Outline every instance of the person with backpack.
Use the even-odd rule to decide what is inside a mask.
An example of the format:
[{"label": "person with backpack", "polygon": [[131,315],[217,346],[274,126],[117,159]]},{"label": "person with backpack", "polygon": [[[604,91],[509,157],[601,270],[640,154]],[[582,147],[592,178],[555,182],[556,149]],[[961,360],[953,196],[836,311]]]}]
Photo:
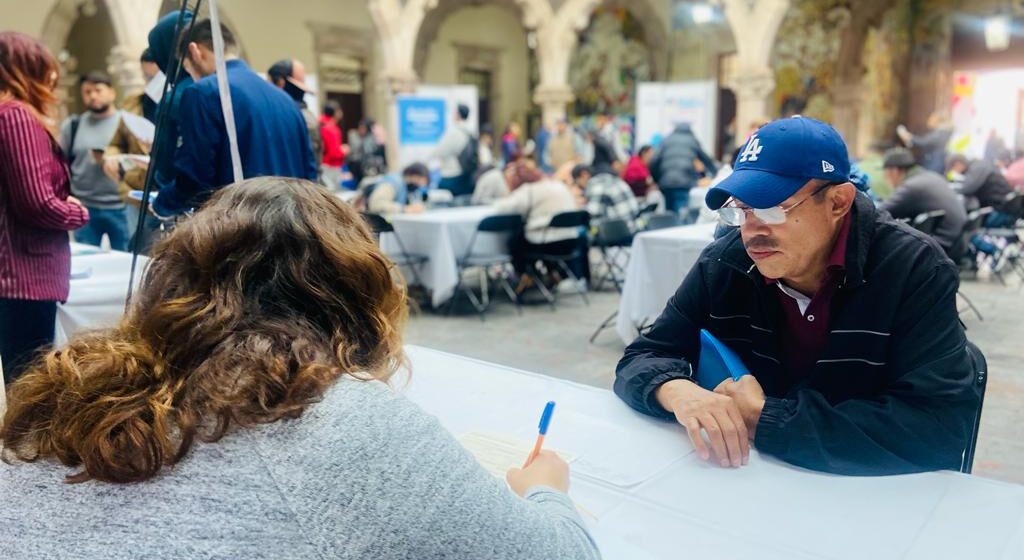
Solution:
[{"label": "person with backpack", "polygon": [[474,188],[472,179],[479,165],[478,140],[465,122],[471,112],[468,106],[460,103],[456,109],[454,126],[450,127],[445,133],[435,153],[436,157],[441,160],[441,179],[439,187],[449,191],[455,196],[472,195]]},{"label": "person with backpack", "polygon": [[122,123],[142,142],[152,143],[154,135],[154,125],[142,117],[119,110],[115,105],[116,94],[110,76],[100,71],[91,71],[82,76],[79,83],[83,103],[87,109],[84,113],[70,117],[61,125],[59,140],[67,156],[71,174],[71,193],[83,202],[90,215],[89,223],[74,233],[75,240],[85,244],[99,246],[104,236],[108,237],[111,250],[127,251],[131,236],[126,205],[117,182],[105,173],[103,156]]}]

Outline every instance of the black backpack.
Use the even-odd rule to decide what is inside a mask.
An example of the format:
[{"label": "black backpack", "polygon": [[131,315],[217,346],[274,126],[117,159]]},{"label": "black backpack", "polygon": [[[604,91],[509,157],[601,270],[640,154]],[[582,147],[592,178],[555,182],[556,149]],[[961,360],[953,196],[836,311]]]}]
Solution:
[{"label": "black backpack", "polygon": [[479,142],[478,138],[468,131],[464,131],[468,137],[467,143],[457,157],[463,175],[472,177],[479,166]]}]

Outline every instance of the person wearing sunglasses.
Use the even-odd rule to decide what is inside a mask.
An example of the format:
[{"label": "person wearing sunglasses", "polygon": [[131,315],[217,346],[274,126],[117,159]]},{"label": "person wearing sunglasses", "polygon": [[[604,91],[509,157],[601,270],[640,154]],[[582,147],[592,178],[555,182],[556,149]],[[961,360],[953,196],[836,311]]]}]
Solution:
[{"label": "person wearing sunglasses", "polygon": [[[844,140],[830,125],[810,118],[795,117],[770,123],[751,136],[737,157],[734,173],[709,192],[705,201],[734,230],[707,247],[651,329],[628,346],[617,368],[614,390],[630,407],[652,416],[679,421],[700,457],[727,468],[746,465],[751,448],[804,468],[851,475],[879,475],[959,468],[979,402],[973,367],[955,305],[959,271],[937,243],[881,211],[850,183],[850,164]],[[696,383],[703,328],[736,352],[752,374],[708,388]]]}]

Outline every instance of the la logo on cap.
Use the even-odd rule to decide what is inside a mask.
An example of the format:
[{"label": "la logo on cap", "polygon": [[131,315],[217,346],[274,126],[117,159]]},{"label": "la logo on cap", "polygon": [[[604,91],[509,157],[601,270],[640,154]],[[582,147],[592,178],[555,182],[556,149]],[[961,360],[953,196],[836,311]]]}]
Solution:
[{"label": "la logo on cap", "polygon": [[740,155],[738,162],[740,163],[744,163],[748,161],[757,161],[760,154],[763,149],[757,136],[757,134],[753,134],[748,141],[744,150]]},{"label": "la logo on cap", "polygon": [[835,170],[834,166],[830,163],[828,161],[822,160],[822,169],[824,173],[830,173],[834,171]]}]

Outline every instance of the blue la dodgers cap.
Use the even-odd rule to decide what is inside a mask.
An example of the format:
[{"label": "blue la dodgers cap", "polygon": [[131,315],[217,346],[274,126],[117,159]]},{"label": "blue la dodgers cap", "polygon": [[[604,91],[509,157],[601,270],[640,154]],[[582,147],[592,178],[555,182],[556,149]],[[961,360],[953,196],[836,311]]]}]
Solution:
[{"label": "blue la dodgers cap", "polygon": [[846,144],[838,132],[828,124],[811,118],[796,116],[774,121],[762,127],[748,139],[734,163],[734,172],[707,193],[706,205],[716,211],[732,197],[754,208],[768,208],[776,206],[795,194],[810,180],[819,179],[839,183],[849,181],[850,163]]}]

